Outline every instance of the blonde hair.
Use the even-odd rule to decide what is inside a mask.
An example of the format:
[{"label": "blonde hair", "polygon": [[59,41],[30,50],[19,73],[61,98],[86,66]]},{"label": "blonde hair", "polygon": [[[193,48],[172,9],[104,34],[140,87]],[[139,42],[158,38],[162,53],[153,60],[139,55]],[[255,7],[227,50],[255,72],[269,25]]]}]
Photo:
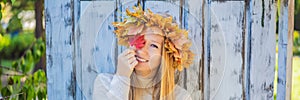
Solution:
[{"label": "blonde hair", "polygon": [[163,56],[162,63],[163,61],[161,81],[160,94],[160,100],[173,100],[175,99],[174,95],[175,83],[175,68],[173,66],[174,62],[174,58],[171,57],[173,56],[169,54],[171,53],[167,53],[165,48],[164,47],[162,54],[163,52],[163,54],[162,58]]},{"label": "blonde hair", "polygon": [[[175,68],[173,67],[174,61],[174,60],[173,56],[169,53],[166,52],[166,49],[163,45],[162,53],[162,57],[161,61],[160,66],[157,71],[155,76],[154,77],[153,81],[159,80],[158,81],[160,82],[153,82],[154,84],[153,83],[154,88],[152,94],[152,99],[155,100],[174,100],[175,98],[174,94],[175,84]],[[142,88],[138,88],[133,86],[130,86],[129,96],[129,100],[137,100],[143,95]],[[131,76],[131,80],[132,80],[135,78],[136,78],[133,73]],[[176,78],[178,78],[177,76]],[[132,82],[134,81],[130,81]],[[149,93],[149,90],[148,91]]]}]

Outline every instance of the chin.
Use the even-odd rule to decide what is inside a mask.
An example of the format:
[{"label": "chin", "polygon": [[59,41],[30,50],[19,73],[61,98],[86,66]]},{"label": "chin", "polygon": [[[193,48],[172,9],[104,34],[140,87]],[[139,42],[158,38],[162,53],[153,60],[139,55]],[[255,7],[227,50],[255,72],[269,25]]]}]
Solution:
[{"label": "chin", "polygon": [[149,68],[148,63],[140,63],[140,62],[135,66],[135,70],[142,71],[149,70]]}]

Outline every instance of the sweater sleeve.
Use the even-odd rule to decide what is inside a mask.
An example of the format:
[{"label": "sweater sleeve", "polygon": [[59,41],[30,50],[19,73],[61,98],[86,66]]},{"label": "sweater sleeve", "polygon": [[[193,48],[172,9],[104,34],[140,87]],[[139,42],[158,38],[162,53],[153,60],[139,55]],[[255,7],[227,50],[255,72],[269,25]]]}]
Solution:
[{"label": "sweater sleeve", "polygon": [[187,91],[183,88],[177,85],[176,84],[175,91],[176,100],[192,100],[192,98],[189,92]]},{"label": "sweater sleeve", "polygon": [[130,85],[130,80],[128,77],[116,75],[108,74],[104,74],[102,73],[98,75],[94,81],[93,99],[94,100],[127,100],[128,98],[129,91]]}]

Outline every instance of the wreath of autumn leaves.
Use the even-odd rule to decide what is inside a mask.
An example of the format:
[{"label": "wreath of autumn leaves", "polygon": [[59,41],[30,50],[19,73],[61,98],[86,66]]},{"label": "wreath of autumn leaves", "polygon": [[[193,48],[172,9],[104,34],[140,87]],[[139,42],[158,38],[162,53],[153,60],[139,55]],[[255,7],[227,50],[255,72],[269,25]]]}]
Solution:
[{"label": "wreath of autumn leaves", "polygon": [[113,22],[113,26],[117,28],[114,32],[116,35],[118,39],[118,44],[129,47],[130,46],[134,46],[138,49],[140,49],[144,46],[145,42],[144,38],[144,34],[141,33],[144,27],[148,27],[155,26],[159,28],[163,31],[163,35],[162,33],[150,33],[153,34],[157,34],[162,36],[165,37],[164,46],[166,49],[166,53],[170,53],[174,59],[176,63],[172,66],[182,72],[183,68],[188,68],[192,63],[194,58],[194,54],[192,53],[190,49],[191,43],[189,39],[188,38],[188,31],[183,29],[180,29],[178,25],[177,24],[172,22],[173,21],[172,16],[167,17],[163,17],[163,16],[158,14],[154,14],[149,8],[147,12],[146,12],[142,10],[141,6],[137,7],[133,7],[133,8],[135,12],[130,12],[128,8],[126,11],[127,18],[125,18],[123,22]]}]

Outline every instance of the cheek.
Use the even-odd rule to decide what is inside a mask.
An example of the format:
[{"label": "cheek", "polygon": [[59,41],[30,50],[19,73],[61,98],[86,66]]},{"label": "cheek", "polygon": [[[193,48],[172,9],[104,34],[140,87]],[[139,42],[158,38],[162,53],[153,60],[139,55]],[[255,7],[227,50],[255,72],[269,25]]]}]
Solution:
[{"label": "cheek", "polygon": [[149,64],[151,68],[156,68],[160,65],[161,61],[161,55],[159,54],[152,54],[151,56],[150,54]]}]

